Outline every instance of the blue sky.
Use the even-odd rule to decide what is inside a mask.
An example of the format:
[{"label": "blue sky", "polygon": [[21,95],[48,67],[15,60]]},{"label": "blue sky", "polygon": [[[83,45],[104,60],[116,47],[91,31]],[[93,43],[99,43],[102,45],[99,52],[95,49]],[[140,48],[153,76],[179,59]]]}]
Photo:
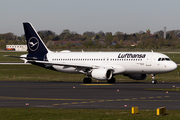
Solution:
[{"label": "blue sky", "polygon": [[70,31],[74,31],[80,34],[86,31],[91,31],[98,32],[102,30],[104,32],[112,32],[113,34],[118,31],[126,33],[131,33],[138,32],[141,30],[151,29],[152,33],[161,30],[166,26],[168,30],[175,30],[180,29],[180,17],[179,13],[180,9],[180,0],[0,0],[0,34],[10,32],[14,33],[16,35],[20,35],[24,34],[22,23],[25,22],[31,22],[37,31],[42,30],[53,30],[56,34],[60,34],[64,29],[69,29]]}]

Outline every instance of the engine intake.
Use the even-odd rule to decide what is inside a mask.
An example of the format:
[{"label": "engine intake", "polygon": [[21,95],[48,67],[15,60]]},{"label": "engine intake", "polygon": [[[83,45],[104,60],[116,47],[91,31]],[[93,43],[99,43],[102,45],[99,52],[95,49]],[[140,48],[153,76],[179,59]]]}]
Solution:
[{"label": "engine intake", "polygon": [[107,69],[93,69],[91,73],[91,75],[94,79],[103,80],[108,80],[112,78],[112,71]]}]

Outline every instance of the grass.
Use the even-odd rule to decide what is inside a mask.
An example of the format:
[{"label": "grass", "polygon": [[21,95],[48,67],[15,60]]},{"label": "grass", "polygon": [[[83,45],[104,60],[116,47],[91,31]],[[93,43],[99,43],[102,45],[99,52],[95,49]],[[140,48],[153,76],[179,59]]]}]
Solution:
[{"label": "grass", "polygon": [[179,54],[177,53],[164,53],[169,57],[170,57],[171,60],[177,63],[180,63],[180,52]]},{"label": "grass", "polygon": [[6,52],[0,52],[0,62],[23,62],[23,61],[17,58],[16,58],[10,57],[12,58],[8,57],[3,56],[5,55],[18,56],[25,54],[27,54],[27,52],[16,52],[8,51]]},{"label": "grass", "polygon": [[101,109],[59,109],[39,108],[0,108],[0,119],[3,120],[86,120],[84,119],[89,120],[145,120],[143,119],[150,120],[179,120],[180,118],[180,113],[179,115],[180,110],[168,110],[166,111],[167,115],[163,116],[157,116],[156,114],[156,110],[139,110],[139,114],[132,115],[130,110],[125,110],[111,109],[107,110]]},{"label": "grass", "polygon": [[0,81],[33,81],[78,81],[78,79],[82,79],[83,77],[83,75],[81,74],[71,74],[63,73],[55,71],[50,70],[36,66],[32,65],[0,65]]},{"label": "grass", "polygon": [[[75,74],[65,73],[54,71],[36,66],[34,65],[0,65],[0,81],[65,81],[82,82],[82,81],[85,76],[84,74]],[[180,82],[180,75],[177,73],[180,73],[180,67],[178,67],[175,71],[169,73],[161,74],[157,74],[156,76],[156,80],[157,78],[158,82]],[[115,77],[117,82],[151,82],[151,77],[149,74],[148,77],[144,80],[133,80],[125,76],[121,75],[116,75]],[[98,80],[93,79],[93,82],[95,82]],[[105,80],[104,82],[106,82]]]}]

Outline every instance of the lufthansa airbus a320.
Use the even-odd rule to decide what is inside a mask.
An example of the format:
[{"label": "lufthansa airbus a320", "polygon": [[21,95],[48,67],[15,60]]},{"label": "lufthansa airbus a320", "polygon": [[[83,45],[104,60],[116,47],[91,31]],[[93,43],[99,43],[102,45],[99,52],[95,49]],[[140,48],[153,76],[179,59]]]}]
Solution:
[{"label": "lufthansa airbus a320", "polygon": [[82,52],[73,52],[66,50],[59,52],[52,52],[47,48],[34,28],[31,23],[27,22],[28,23],[23,23],[26,38],[28,49],[28,54],[22,55],[19,57],[26,62],[24,63],[29,63],[40,66],[46,68],[52,69],[57,71],[71,73],[79,73],[86,74],[86,76],[83,80],[84,83],[91,83],[92,81],[91,77],[98,80],[107,80],[108,83],[115,83],[115,79],[114,76],[118,74],[122,74],[132,79],[137,80],[143,80],[147,78],[147,74],[151,74],[152,78],[152,83],[158,83],[155,79],[155,74],[165,73],[169,72],[174,71],[177,67],[176,63],[172,61],[169,57],[165,55],[160,53],[150,52]]}]

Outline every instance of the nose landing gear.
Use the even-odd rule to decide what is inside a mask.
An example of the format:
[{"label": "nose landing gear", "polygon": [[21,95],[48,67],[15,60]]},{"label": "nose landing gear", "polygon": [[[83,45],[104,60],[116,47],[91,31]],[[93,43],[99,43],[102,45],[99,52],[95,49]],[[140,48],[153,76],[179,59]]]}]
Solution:
[{"label": "nose landing gear", "polygon": [[158,83],[157,82],[157,80],[155,80],[155,74],[151,74],[152,79],[151,83],[154,84]]}]

